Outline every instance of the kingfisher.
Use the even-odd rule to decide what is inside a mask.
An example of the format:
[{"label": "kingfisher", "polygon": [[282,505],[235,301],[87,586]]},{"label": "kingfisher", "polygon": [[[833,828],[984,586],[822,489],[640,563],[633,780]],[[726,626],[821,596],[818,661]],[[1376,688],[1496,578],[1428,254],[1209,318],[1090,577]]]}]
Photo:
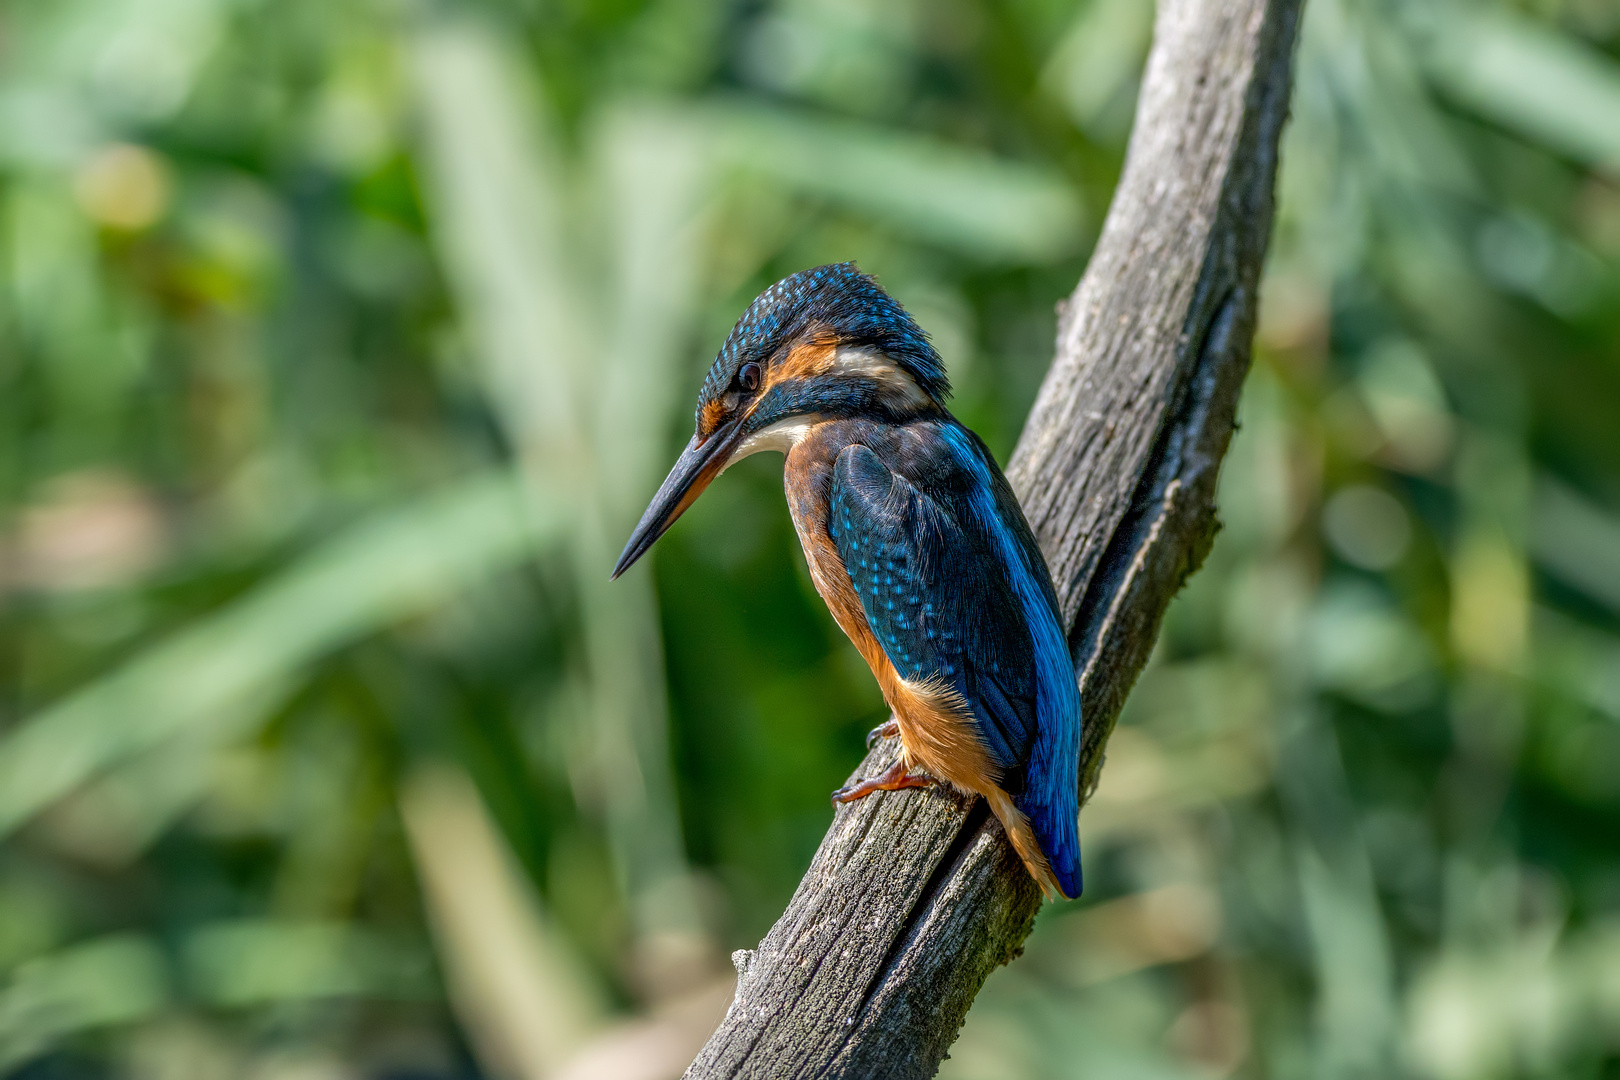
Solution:
[{"label": "kingfisher", "polygon": [[938,782],[986,799],[1026,868],[1048,897],[1078,897],[1082,884],[1078,831],[1078,759],[1081,718],[1077,680],[1047,566],[1012,489],[984,443],[945,408],[951,388],[940,356],[914,318],[870,277],[848,262],[792,273],[758,296],[733,328],[711,366],[698,397],[695,433],[652,499],[613,570],[614,579],[635,563],[728,465],[757,452],[783,452],[785,497],[816,589],[872,671],[893,715],[871,737],[900,737],[901,753],[885,773],[833,792],[835,803]]}]

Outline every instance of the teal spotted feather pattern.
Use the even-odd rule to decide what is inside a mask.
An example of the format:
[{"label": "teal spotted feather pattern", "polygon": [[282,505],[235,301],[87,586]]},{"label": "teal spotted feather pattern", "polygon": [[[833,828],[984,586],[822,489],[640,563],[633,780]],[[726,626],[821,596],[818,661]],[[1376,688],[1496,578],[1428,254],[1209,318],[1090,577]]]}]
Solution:
[{"label": "teal spotted feather pattern", "polygon": [[1078,831],[1078,758],[1081,724],[1078,689],[1048,572],[1008,485],[979,439],[948,416],[908,424],[904,440],[877,430],[839,452],[833,471],[828,530],[878,643],[902,678],[937,681],[956,689],[972,712],[974,730],[1000,774],[1003,787],[1027,818],[1066,896],[1078,896],[1082,885]]}]

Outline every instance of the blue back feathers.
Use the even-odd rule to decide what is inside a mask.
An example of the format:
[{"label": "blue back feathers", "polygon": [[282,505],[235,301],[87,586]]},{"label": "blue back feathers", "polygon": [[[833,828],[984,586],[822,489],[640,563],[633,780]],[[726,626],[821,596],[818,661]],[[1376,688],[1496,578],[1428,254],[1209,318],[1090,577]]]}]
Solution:
[{"label": "blue back feathers", "polygon": [[841,345],[871,347],[885,354],[941,405],[951,392],[941,358],[915,320],[868,275],[861,273],[852,262],[814,267],[783,278],[757,297],[734,327],[714,361],[700,393],[699,407],[726,392],[741,365],[752,360],[764,364],[778,351],[819,331],[830,332]]},{"label": "blue back feathers", "polygon": [[[1072,658],[1062,629],[1055,592],[1027,527],[1016,531],[980,450],[966,430],[951,424],[942,431],[957,461],[974,477],[969,501],[981,525],[990,533],[1023,610],[1024,621],[1031,638],[1037,688],[1037,733],[1026,768],[1024,789],[1013,800],[1028,818],[1066,895],[1079,896],[1082,888],[1078,827],[1078,761],[1081,730],[1080,700]],[[1018,514],[1015,501],[1010,513]],[[1009,488],[1004,499],[1013,499]]]},{"label": "blue back feathers", "polygon": [[1077,772],[1081,717],[1074,670],[1047,570],[1012,492],[981,442],[947,415],[896,425],[873,419],[848,422],[838,436],[848,440],[833,461],[826,528],[879,645],[902,678],[942,680],[961,694],[974,713],[975,731],[998,772],[1001,785],[1030,824],[1060,886],[1068,896],[1079,895],[1081,882],[1077,819]]}]

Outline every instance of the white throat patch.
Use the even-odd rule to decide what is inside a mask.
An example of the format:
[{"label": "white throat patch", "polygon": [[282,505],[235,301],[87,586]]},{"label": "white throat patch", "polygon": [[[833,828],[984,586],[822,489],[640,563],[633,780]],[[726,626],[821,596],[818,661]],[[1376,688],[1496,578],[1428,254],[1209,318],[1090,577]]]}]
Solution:
[{"label": "white throat patch", "polygon": [[744,458],[763,451],[775,451],[787,454],[822,418],[820,414],[806,414],[783,419],[749,436],[734,450],[722,469],[722,473],[734,463]]}]

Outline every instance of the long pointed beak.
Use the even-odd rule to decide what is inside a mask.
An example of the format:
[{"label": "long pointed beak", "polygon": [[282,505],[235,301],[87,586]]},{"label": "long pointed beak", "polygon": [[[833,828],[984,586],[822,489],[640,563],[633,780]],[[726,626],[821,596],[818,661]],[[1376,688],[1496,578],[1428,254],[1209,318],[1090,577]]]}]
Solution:
[{"label": "long pointed beak", "polygon": [[694,435],[661,485],[631,536],[609,579],[615,579],[637,562],[700,495],[725,466],[741,438],[743,426],[739,417],[719,427],[706,440]]}]

